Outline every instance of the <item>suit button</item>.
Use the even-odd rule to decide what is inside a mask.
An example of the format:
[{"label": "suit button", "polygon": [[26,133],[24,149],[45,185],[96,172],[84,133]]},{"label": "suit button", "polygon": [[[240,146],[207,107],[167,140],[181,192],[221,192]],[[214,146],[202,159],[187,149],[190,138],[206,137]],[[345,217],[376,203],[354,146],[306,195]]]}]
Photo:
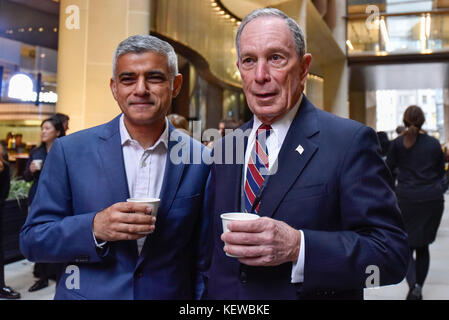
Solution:
[{"label": "suit button", "polygon": [[240,271],[240,279],[241,283],[245,283],[243,284],[247,283],[247,273],[244,271]]}]

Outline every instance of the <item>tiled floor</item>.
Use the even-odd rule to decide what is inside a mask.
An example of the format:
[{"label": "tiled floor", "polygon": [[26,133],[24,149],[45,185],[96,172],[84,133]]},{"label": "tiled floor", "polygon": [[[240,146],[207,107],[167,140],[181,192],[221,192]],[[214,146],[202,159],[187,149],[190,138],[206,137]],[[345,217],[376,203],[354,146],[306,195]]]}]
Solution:
[{"label": "tiled floor", "polygon": [[[423,290],[423,294],[424,300],[449,300],[449,196],[446,195],[446,203],[445,210],[436,240],[430,247],[431,262],[428,275]],[[36,279],[32,276],[33,264],[26,260],[22,260],[5,266],[5,273],[7,285],[12,287],[21,293],[23,300],[46,300],[53,299],[55,287],[55,281],[50,281],[50,287],[32,293],[28,292],[28,288],[33,284]],[[365,290],[365,300],[404,300],[408,291],[408,286],[404,279],[400,284]]]}]

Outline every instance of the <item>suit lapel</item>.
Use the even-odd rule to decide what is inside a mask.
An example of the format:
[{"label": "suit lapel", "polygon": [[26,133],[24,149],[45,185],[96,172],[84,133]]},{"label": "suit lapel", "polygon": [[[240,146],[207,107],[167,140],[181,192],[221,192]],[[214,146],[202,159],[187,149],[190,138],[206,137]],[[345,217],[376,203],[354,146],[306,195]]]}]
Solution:
[{"label": "suit lapel", "polygon": [[[172,204],[179,186],[185,165],[191,159],[187,159],[183,151],[183,159],[185,159],[178,164],[176,164],[170,159],[170,155],[172,148],[179,142],[170,140],[172,132],[175,128],[170,124],[167,157],[165,169],[163,184],[161,189],[160,196],[161,201],[159,210],[167,214]],[[181,148],[185,148],[185,143],[181,141]]]},{"label": "suit lapel", "polygon": [[129,196],[129,194],[126,173],[124,163],[119,127],[119,116],[112,121],[106,124],[105,129],[100,136],[99,155],[107,178],[109,183],[108,187],[108,191],[110,194],[112,202],[125,201]]},{"label": "suit lapel", "polygon": [[[309,139],[319,131],[315,109],[304,95],[303,100],[286,136],[278,156],[278,165],[276,173],[270,176],[262,195],[259,215],[272,217],[287,192],[297,179],[319,147]],[[300,145],[303,149],[301,154],[296,150]]]},{"label": "suit lapel", "polygon": [[[119,202],[124,202],[129,196],[129,192],[123,156],[119,126],[120,115],[110,122],[105,125],[103,132],[100,133],[99,138],[100,142],[98,152],[104,169],[104,173],[108,181],[107,192],[110,194],[111,204]],[[121,253],[129,256],[129,260],[135,263],[138,254],[136,241],[120,241],[115,244],[119,247],[125,246],[127,249],[121,251]]]}]

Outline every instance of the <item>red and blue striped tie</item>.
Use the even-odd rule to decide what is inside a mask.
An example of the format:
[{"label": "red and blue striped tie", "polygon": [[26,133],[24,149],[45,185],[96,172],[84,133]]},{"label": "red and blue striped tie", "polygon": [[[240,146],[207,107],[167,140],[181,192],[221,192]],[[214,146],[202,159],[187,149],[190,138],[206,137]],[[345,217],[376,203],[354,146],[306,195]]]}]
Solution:
[{"label": "red and blue striped tie", "polygon": [[[245,196],[245,206],[246,212],[251,212],[255,200],[268,172],[269,167],[268,154],[268,150],[266,145],[266,141],[268,138],[272,129],[270,125],[265,125],[263,124],[257,129],[255,142],[248,163],[244,188]],[[260,201],[254,210],[254,213],[258,213],[260,206]]]}]

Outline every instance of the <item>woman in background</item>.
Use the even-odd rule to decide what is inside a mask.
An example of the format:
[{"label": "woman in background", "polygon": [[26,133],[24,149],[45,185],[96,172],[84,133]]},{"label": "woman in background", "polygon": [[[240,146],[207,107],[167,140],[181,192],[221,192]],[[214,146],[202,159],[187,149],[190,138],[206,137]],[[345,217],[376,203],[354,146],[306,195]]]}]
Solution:
[{"label": "woman in background", "polygon": [[[33,185],[30,189],[28,197],[28,205],[31,206],[38,186],[39,177],[47,155],[50,150],[53,143],[56,139],[65,135],[65,131],[62,122],[54,116],[43,121],[41,125],[41,140],[42,142],[40,146],[31,151],[30,155],[24,175],[25,181],[33,181]],[[59,264],[40,263],[36,263],[34,269],[34,275],[39,277],[35,284],[29,288],[29,292],[37,291],[46,287],[49,285],[49,278],[53,278],[56,280],[58,273]]]},{"label": "woman in background", "polygon": [[[425,121],[424,112],[417,106],[409,106],[404,113],[403,121],[406,128],[403,134],[398,137],[392,142],[387,157],[387,163],[393,173],[397,169],[397,180],[396,193],[409,239],[409,245],[411,253],[411,259],[407,276],[407,281],[410,288],[407,298],[409,300],[422,300],[422,288],[428,272],[430,260],[429,250],[428,246],[435,240],[437,231],[440,223],[444,207],[444,193],[447,187],[444,168],[444,156],[439,141],[428,135],[422,130],[422,126]],[[413,253],[416,253],[416,259],[413,258]]]},{"label": "woman in background", "polygon": [[4,260],[2,244],[2,237],[3,239],[2,230],[2,222],[4,202],[8,196],[9,191],[10,187],[10,172],[9,165],[3,156],[4,150],[3,146],[4,145],[0,144],[0,298],[9,299],[18,299],[22,296],[17,292],[5,284],[4,269]]}]

